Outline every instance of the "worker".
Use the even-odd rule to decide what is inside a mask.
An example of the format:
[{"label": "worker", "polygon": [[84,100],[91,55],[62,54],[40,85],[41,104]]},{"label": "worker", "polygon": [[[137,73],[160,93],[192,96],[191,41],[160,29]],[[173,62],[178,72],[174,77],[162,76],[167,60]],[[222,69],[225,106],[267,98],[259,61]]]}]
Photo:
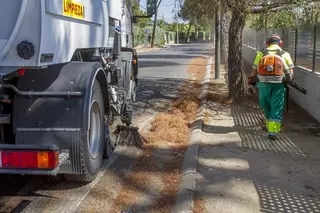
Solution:
[{"label": "worker", "polygon": [[266,40],[266,44],[267,48],[265,48],[257,52],[253,65],[253,69],[251,74],[248,79],[249,83],[257,79],[256,87],[258,88],[259,94],[259,105],[263,110],[265,118],[266,126],[268,134],[268,138],[272,140],[276,139],[281,129],[282,116],[285,101],[286,87],[282,80],[291,81],[293,77],[293,71],[294,65],[291,58],[290,54],[282,49],[283,43],[279,35],[274,34]]}]

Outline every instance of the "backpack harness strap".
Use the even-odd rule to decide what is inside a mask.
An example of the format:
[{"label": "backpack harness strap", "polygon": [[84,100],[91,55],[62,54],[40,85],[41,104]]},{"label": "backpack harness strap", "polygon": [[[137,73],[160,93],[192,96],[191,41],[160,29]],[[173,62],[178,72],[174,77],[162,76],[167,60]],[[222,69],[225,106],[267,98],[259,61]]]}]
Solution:
[{"label": "backpack harness strap", "polygon": [[280,49],[274,50],[269,50],[265,48],[264,47],[261,51],[263,54],[263,56],[269,55],[269,51],[276,51],[276,54],[281,57],[286,53],[286,51],[281,49],[280,51]]}]

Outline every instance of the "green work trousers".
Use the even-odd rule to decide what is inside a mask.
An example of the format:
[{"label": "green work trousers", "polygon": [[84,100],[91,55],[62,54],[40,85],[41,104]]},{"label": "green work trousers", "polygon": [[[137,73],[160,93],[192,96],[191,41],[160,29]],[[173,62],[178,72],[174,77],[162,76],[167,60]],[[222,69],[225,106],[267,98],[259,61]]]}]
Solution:
[{"label": "green work trousers", "polygon": [[284,84],[280,83],[265,83],[259,82],[257,87],[259,88],[259,104],[263,110],[269,135],[277,136],[281,129],[281,124],[283,113],[282,115],[285,101],[286,88]]}]

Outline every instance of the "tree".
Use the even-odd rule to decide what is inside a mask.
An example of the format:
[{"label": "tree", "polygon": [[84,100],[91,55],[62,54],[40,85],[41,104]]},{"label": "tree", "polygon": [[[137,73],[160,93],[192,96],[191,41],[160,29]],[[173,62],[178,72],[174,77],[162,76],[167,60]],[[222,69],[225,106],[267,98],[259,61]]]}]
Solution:
[{"label": "tree", "polygon": [[318,21],[317,15],[319,11],[319,2],[315,2],[311,5],[303,5],[299,7],[295,5],[286,5],[285,9],[277,10],[277,12],[264,11],[260,13],[256,14],[250,14],[248,17],[248,26],[257,30],[269,29],[276,28],[298,28],[302,26],[309,26],[319,22]]},{"label": "tree", "polygon": [[133,25],[133,33],[134,45],[140,45],[144,43],[144,39],[145,35],[144,29],[148,26],[151,20],[151,18],[147,18],[147,12],[140,10],[140,6],[136,1],[128,0],[127,0],[127,4],[131,4],[132,2],[132,10],[133,16],[141,16],[144,18],[135,18],[135,22]]},{"label": "tree", "polygon": [[247,88],[247,80],[246,75],[243,70],[241,64],[242,66],[242,31],[244,27],[246,18],[248,13],[249,3],[247,0],[226,0],[226,4],[232,13],[231,20],[229,28],[229,36],[228,43],[229,41],[228,52],[228,64],[229,98],[233,99],[241,97],[246,94]]},{"label": "tree", "polygon": [[228,48],[229,44],[228,40],[229,36],[229,29],[231,18],[231,14],[226,4],[225,5],[225,1],[222,1],[221,16],[221,63],[224,64],[228,69]]},{"label": "tree", "polygon": [[[140,10],[140,5],[135,1],[133,1],[132,4],[132,11],[134,16],[147,16],[147,12]],[[143,17],[145,18],[138,18],[137,17],[136,22],[135,24],[140,27],[143,28],[145,28],[148,24],[150,22],[151,18],[147,18]],[[126,1],[131,1],[129,0],[128,0]]]},{"label": "tree", "polygon": [[[224,52],[228,48],[227,55],[228,66],[229,98],[232,99],[237,99],[243,97],[247,92],[247,77],[243,70],[241,65],[242,59],[242,31],[245,25],[247,18],[252,14],[259,14],[263,13],[265,15],[258,15],[259,17],[258,23],[262,26],[268,27],[283,26],[284,23],[292,23],[297,14],[304,19],[304,23],[310,23],[310,20],[318,21],[319,1],[303,0],[272,0],[267,3],[263,0],[186,0],[182,3],[185,6],[190,17],[206,16],[211,17],[216,10],[216,8],[221,8],[222,14],[222,18],[225,14],[229,15],[231,12],[231,21],[227,15],[222,25],[223,32],[227,30],[229,24],[228,37],[228,45],[225,39],[222,43]],[[270,25],[266,16],[267,13],[272,13],[278,15],[278,18],[273,18],[273,22],[277,24]],[[224,39],[227,36],[223,36]]]},{"label": "tree", "polygon": [[151,47],[152,47],[154,46],[155,36],[157,21],[158,9],[162,1],[163,0],[157,0],[156,4],[156,8],[154,16],[153,32],[152,33]]},{"label": "tree", "polygon": [[192,25],[196,26],[195,27],[196,36],[197,36],[199,28],[199,26],[203,26],[207,28],[208,28],[210,22],[213,22],[214,18],[214,15],[217,8],[215,2],[215,0],[187,0],[183,1],[181,0],[179,1],[181,10],[179,15],[184,21],[188,20],[190,25],[190,30]]},{"label": "tree", "polygon": [[[310,2],[314,2],[316,1],[295,0],[291,0],[275,1],[268,4],[262,1],[262,3],[256,1],[240,0],[226,0],[226,4],[232,13],[232,17],[229,29],[228,69],[229,75],[229,99],[237,99],[243,97],[247,92],[248,85],[247,82],[247,77],[243,70],[241,65],[242,59],[242,32],[247,16],[251,13],[258,14],[264,12],[264,13],[268,12],[272,13],[281,14],[281,12],[284,12],[285,17],[289,17],[294,10],[298,12],[297,8],[303,11],[303,10],[312,8],[314,10],[318,11],[316,4],[314,4],[310,8]],[[265,26],[268,22],[264,21]]]},{"label": "tree", "polygon": [[182,5],[181,10],[179,13],[179,17],[182,18],[183,21],[187,21],[187,20],[189,21],[189,25],[188,28],[185,42],[188,42],[189,37],[191,28],[195,23],[195,19],[196,19],[195,17],[191,16],[188,10],[190,8],[186,7],[188,6]]}]

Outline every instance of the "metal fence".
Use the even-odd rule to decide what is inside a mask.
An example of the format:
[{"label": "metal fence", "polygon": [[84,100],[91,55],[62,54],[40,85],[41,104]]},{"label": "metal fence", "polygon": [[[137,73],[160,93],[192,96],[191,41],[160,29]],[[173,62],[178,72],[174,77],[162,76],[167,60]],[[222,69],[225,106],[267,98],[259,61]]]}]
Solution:
[{"label": "metal fence", "polygon": [[287,28],[277,29],[258,31],[246,27],[243,31],[243,44],[255,49],[261,49],[265,47],[265,42],[267,37],[274,33],[276,33],[280,35],[284,43],[283,48],[290,53],[296,67],[297,66],[303,67],[311,72],[315,72],[320,73],[320,26],[316,26],[318,27],[313,27],[301,29],[289,29]]}]

